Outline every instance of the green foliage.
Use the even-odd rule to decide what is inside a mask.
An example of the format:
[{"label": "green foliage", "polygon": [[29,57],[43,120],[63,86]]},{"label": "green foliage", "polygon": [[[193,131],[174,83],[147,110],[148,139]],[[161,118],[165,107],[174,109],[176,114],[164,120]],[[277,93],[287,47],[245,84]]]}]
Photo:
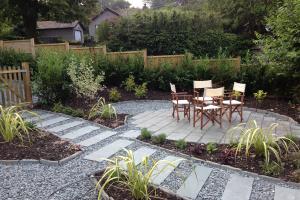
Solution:
[{"label": "green foliage", "polygon": [[177,140],[175,143],[175,146],[179,149],[183,150],[184,149],[187,147],[187,144],[185,140],[183,139],[179,139],[181,140]]},{"label": "green foliage", "polygon": [[236,133],[240,134],[240,139],[239,137],[238,145],[236,148],[236,155],[244,150],[247,157],[250,155],[250,151],[253,149],[256,156],[260,156],[264,158],[266,164],[270,164],[271,159],[275,158],[275,161],[280,165],[282,156],[289,154],[292,151],[298,151],[299,149],[298,145],[288,138],[283,136],[278,136],[274,134],[274,131],[279,124],[272,124],[267,128],[265,129],[258,126],[255,120],[251,121],[245,128],[245,124],[241,124],[233,128],[229,132],[233,134]]},{"label": "green foliage", "polygon": [[91,119],[98,117],[105,119],[110,119],[114,118],[117,119],[117,113],[115,108],[110,104],[106,104],[105,99],[101,97],[94,106],[90,109],[88,118]]},{"label": "green foliage", "polygon": [[104,80],[104,76],[102,72],[98,72],[98,75],[96,75],[94,69],[93,64],[94,66],[94,62],[92,58],[88,56],[83,56],[81,57],[73,55],[70,57],[69,64],[67,70],[67,72],[72,82],[72,87],[77,95],[90,98],[91,99],[95,98],[95,96],[98,90],[101,90],[102,86],[101,84]]},{"label": "green foliage", "polygon": [[156,136],[153,136],[151,137],[151,141],[155,144],[164,144],[166,140],[166,136],[167,138],[166,134],[163,133]]},{"label": "green foliage", "polygon": [[24,110],[17,106],[4,107],[0,104],[0,135],[5,142],[11,142],[16,138],[17,138],[23,143],[25,137],[27,137],[29,141],[30,140],[29,135],[29,131],[32,130],[32,125],[28,123],[25,122],[22,117],[22,114],[27,113],[37,116],[35,113]]},{"label": "green foliage", "polygon": [[134,91],[136,87],[136,83],[135,82],[134,77],[135,76],[131,75],[121,84],[126,88],[124,89],[128,92]]},{"label": "green foliage", "polygon": [[137,85],[135,89],[135,96],[138,98],[145,98],[147,95],[148,90],[147,87],[147,83],[143,83],[142,85]]},{"label": "green foliage", "polygon": [[24,53],[15,51],[16,50],[10,49],[4,49],[0,48],[0,67],[3,66],[21,66],[21,62],[29,62],[30,64],[30,68],[35,68],[35,63],[31,54]]},{"label": "green foliage", "polygon": [[210,154],[211,154],[217,151],[218,150],[217,145],[216,143],[210,143],[212,142],[208,143],[206,147],[206,151]]},{"label": "green foliage", "polygon": [[121,99],[121,95],[119,91],[118,91],[116,87],[115,87],[111,89],[110,88],[109,95],[109,100],[115,102],[119,101]]},{"label": "green foliage", "polygon": [[262,90],[258,90],[257,92],[253,94],[256,100],[261,103],[267,96],[267,92],[265,92]]},{"label": "green foliage", "polygon": [[[101,183],[101,189],[100,187],[98,199],[101,199],[101,195],[106,187],[110,184],[114,182],[119,183],[126,186],[130,191],[134,199],[141,199],[150,200],[150,193],[152,197],[157,192],[149,190],[151,183],[150,185],[151,178],[156,176],[163,172],[167,169],[171,167],[175,167],[173,162],[164,161],[164,160],[155,161],[149,159],[149,156],[145,156],[140,164],[140,168],[135,164],[135,160],[133,154],[131,150],[126,150],[127,156],[119,156],[113,159],[115,160],[110,160],[104,159],[109,162],[109,166],[105,170],[102,176],[97,185],[97,188]],[[154,174],[157,170],[158,166],[161,166],[162,164],[166,165],[156,173]]]},{"label": "green foliage", "polygon": [[265,162],[262,164],[261,165],[262,170],[263,174],[267,175],[278,176],[280,175],[283,169],[282,166],[277,163],[273,161],[274,162],[269,163],[265,163]]},{"label": "green foliage", "polygon": [[69,115],[73,116],[74,117],[82,117],[84,116],[84,112],[83,111],[79,109],[75,109],[68,106],[63,106],[60,101],[59,103],[55,103],[52,109],[53,112],[63,113]]},{"label": "green foliage", "polygon": [[109,40],[109,36],[110,36],[109,30],[108,30],[111,25],[109,22],[105,21],[99,25],[96,31],[97,39],[98,42],[103,43],[108,41]]},{"label": "green foliage", "polygon": [[63,52],[47,51],[41,50],[38,55],[36,60],[37,64],[37,72],[35,73],[33,86],[34,93],[40,98],[39,100],[49,104],[62,101],[67,98],[70,91],[69,87],[70,83],[67,74],[68,59],[68,54]]},{"label": "green foliage", "polygon": [[147,140],[151,139],[151,132],[146,129],[148,128],[142,128],[141,131],[141,139],[143,140]]}]

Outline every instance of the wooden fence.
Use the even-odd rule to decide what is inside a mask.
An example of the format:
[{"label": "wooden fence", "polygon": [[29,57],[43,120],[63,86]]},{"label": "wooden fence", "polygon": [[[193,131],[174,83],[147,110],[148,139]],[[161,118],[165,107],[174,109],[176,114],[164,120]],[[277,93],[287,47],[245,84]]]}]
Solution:
[{"label": "wooden fence", "polygon": [[104,54],[108,53],[106,51],[106,46],[101,46],[99,47],[70,47],[70,50],[76,53],[85,54],[85,53],[100,54]]},{"label": "wooden fence", "polygon": [[48,50],[63,51],[69,51],[69,43],[67,42],[65,43],[61,43],[45,44],[36,44],[35,47],[35,51],[38,52],[38,51],[43,49]]},{"label": "wooden fence", "polygon": [[185,55],[164,55],[162,56],[148,56],[147,59],[147,68],[156,68],[160,67],[163,63],[169,64],[173,66],[176,66],[182,63],[185,57]]},{"label": "wooden fence", "polygon": [[0,70],[0,104],[5,106],[18,104],[21,103],[32,103],[32,96],[30,78],[29,64],[27,63],[22,63],[22,67],[1,67]]},{"label": "wooden fence", "polygon": [[35,56],[34,39],[28,39],[26,40],[19,40],[1,41],[0,39],[0,48],[14,49],[16,51],[27,53],[29,53]]}]

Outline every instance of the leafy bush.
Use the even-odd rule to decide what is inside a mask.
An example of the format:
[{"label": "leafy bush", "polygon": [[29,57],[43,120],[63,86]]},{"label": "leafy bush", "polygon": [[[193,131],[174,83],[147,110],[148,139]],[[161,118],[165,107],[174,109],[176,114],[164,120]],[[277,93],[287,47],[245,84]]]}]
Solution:
[{"label": "leafy bush", "polygon": [[147,88],[147,83],[143,83],[142,85],[137,85],[135,89],[135,96],[138,98],[143,98],[147,96],[148,89]]},{"label": "leafy bush", "polygon": [[68,106],[64,106],[59,102],[60,103],[55,103],[52,109],[53,112],[63,113],[69,115],[73,116],[74,117],[82,117],[84,116],[84,112],[82,110],[78,109],[74,109]]},{"label": "leafy bush", "polygon": [[[172,162],[161,160],[157,161],[151,160],[153,162],[150,162],[149,156],[145,156],[140,164],[142,168],[139,168],[136,164],[133,154],[131,150],[126,150],[127,156],[118,156],[112,160],[108,160],[109,166],[105,170],[102,176],[97,185],[97,188],[101,183],[101,188],[100,188],[98,197],[100,198],[105,188],[109,186],[112,182],[120,183],[125,186],[129,189],[134,199],[141,199],[150,200],[150,194],[156,194],[156,192],[150,190],[150,185],[151,177],[156,176],[163,172],[170,167],[176,167],[173,163],[177,161]],[[159,164],[160,166],[163,164],[166,166],[161,169],[157,171]],[[154,172],[159,171],[156,173]]]},{"label": "leafy bush", "polygon": [[35,63],[33,58],[31,54],[26,53],[18,52],[12,49],[4,49],[0,48],[0,66],[20,66],[21,64],[21,62],[29,62],[30,64],[30,68],[33,69],[35,68]]},{"label": "leafy bush", "polygon": [[95,76],[94,67],[93,69],[94,62],[91,57],[86,56],[80,57],[75,57],[73,54],[70,59],[69,64],[67,71],[70,78],[72,82],[72,87],[75,91],[76,94],[82,96],[87,97],[92,99],[95,98],[96,92],[102,88],[101,84],[104,80],[104,76],[102,72],[100,74],[96,75]]},{"label": "leafy bush", "polygon": [[156,136],[153,136],[151,137],[151,141],[155,144],[164,144],[166,140],[166,136],[167,138],[166,134],[163,133]]},{"label": "leafy bush", "polygon": [[256,100],[260,103],[267,97],[267,92],[265,92],[262,90],[258,90],[257,92],[253,94]]},{"label": "leafy bush", "polygon": [[216,143],[210,143],[212,142],[208,143],[206,147],[206,151],[210,154],[211,154],[215,152],[218,150]]},{"label": "leafy bush", "polygon": [[24,110],[23,110],[19,107],[16,106],[4,107],[0,104],[0,135],[5,142],[11,142],[16,138],[18,138],[23,144],[24,137],[27,137],[29,141],[30,140],[29,135],[29,131],[32,130],[32,125],[29,123],[25,122],[22,117],[22,114],[26,113],[37,116],[35,113]]},{"label": "leafy bush", "polygon": [[238,146],[236,148],[236,154],[240,153],[244,148],[245,156],[249,157],[251,149],[253,149],[256,156],[262,156],[267,164],[270,164],[271,158],[275,158],[276,161],[279,165],[281,162],[281,157],[293,151],[298,151],[299,147],[290,139],[286,137],[282,136],[278,136],[274,134],[274,131],[278,125],[277,123],[271,124],[267,129],[260,128],[257,124],[255,120],[250,122],[245,128],[244,125],[246,124],[241,124],[231,129],[230,132],[235,133],[236,129],[238,134],[241,134],[238,142]]},{"label": "leafy bush", "polygon": [[183,150],[184,149],[187,147],[187,144],[185,140],[183,139],[181,139],[177,141],[176,140],[175,145],[176,147]]},{"label": "leafy bush", "polygon": [[105,99],[101,97],[97,102],[90,110],[88,118],[91,119],[98,117],[100,117],[104,119],[110,119],[114,118],[117,119],[117,115],[116,110],[111,104],[106,104]]},{"label": "leafy bush", "polygon": [[136,87],[136,83],[135,82],[134,77],[135,76],[131,75],[123,82],[123,86],[124,86],[126,91],[129,92],[134,91]]},{"label": "leafy bush", "polygon": [[147,140],[151,139],[151,132],[146,129],[148,128],[142,128],[141,131],[141,139],[143,140]]},{"label": "leafy bush", "polygon": [[119,91],[118,91],[116,87],[112,88],[109,92],[109,100],[115,102],[120,100],[121,99],[121,95]]}]

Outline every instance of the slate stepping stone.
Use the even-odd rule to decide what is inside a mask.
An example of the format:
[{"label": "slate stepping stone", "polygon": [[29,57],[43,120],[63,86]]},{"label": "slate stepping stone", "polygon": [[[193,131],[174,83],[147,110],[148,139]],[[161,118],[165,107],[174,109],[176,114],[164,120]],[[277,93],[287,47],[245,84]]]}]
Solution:
[{"label": "slate stepping stone", "polygon": [[40,122],[37,123],[37,127],[41,128],[44,127],[49,126],[56,123],[64,121],[69,119],[70,118],[62,117],[58,117],[56,118],[47,120]]},{"label": "slate stepping stone", "polygon": [[60,137],[68,139],[74,139],[78,137],[82,136],[96,130],[100,130],[100,128],[95,126],[85,126],[87,127],[83,127],[76,130],[74,130]]},{"label": "slate stepping stone", "polygon": [[45,119],[49,117],[55,116],[53,115],[55,114],[46,113],[38,116],[32,117],[33,116],[26,118],[26,121],[33,122],[34,122]]},{"label": "slate stepping stone", "polygon": [[107,145],[96,151],[84,157],[84,159],[89,160],[101,162],[104,158],[108,158],[124,148],[128,146],[133,143],[133,141],[122,139],[121,139]]},{"label": "slate stepping stone", "polygon": [[230,178],[227,184],[224,192],[222,198],[222,200],[249,200],[251,194],[253,182],[255,180],[251,177],[245,177],[235,174],[231,174]]},{"label": "slate stepping stone", "polygon": [[54,128],[47,129],[48,131],[53,132],[58,132],[63,131],[67,129],[71,128],[84,123],[84,121],[76,121],[68,123],[53,127]]},{"label": "slate stepping stone", "polygon": [[[142,161],[144,157],[149,156],[150,156],[157,151],[154,149],[153,149],[146,147],[142,147],[137,150],[133,152],[134,159],[135,165],[139,165]],[[120,164],[123,169],[126,169],[125,161],[121,161]]]},{"label": "slate stepping stone", "polygon": [[[151,182],[156,185],[160,185],[174,170],[180,163],[183,159],[183,158],[172,156],[167,156],[162,160],[167,161],[167,162],[162,162],[157,165],[157,166],[154,170],[151,178]],[[168,162],[170,162],[173,164],[171,166]]]},{"label": "slate stepping stone", "polygon": [[300,190],[288,188],[283,187],[279,186],[276,185],[275,188],[275,193],[274,200],[299,200],[300,198]]},{"label": "slate stepping stone", "polygon": [[208,177],[209,177],[212,170],[212,169],[207,167],[201,166],[196,166],[180,188],[177,190],[177,194],[184,197],[192,199],[196,199],[197,196],[204,184]]},{"label": "slate stepping stone", "polygon": [[84,146],[90,146],[95,144],[103,140],[116,134],[116,132],[109,131],[105,131],[103,132],[98,134],[92,137],[78,143],[79,145]]},{"label": "slate stepping stone", "polygon": [[120,135],[123,137],[132,138],[136,138],[140,135],[141,131],[139,130],[130,130]]}]

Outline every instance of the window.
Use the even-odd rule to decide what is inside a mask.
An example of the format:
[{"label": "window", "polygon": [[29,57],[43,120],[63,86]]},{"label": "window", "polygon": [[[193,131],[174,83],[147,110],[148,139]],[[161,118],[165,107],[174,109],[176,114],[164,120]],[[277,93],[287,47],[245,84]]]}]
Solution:
[{"label": "window", "polygon": [[77,30],[75,30],[75,41],[80,41],[82,40],[81,36],[82,38],[81,34],[81,31]]}]

